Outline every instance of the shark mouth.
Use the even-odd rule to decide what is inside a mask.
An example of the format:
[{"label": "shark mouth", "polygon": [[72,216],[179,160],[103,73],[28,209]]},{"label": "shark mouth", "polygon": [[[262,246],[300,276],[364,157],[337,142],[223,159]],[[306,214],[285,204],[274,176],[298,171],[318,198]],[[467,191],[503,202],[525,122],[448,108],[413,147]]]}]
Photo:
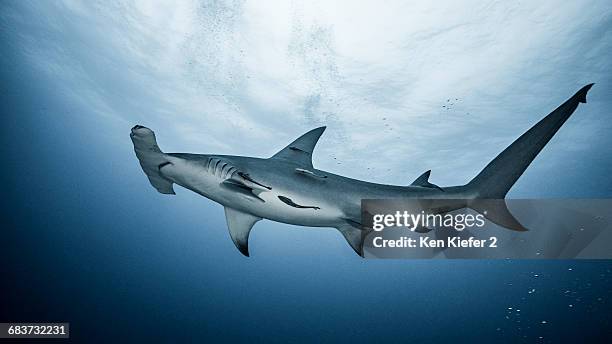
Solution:
[{"label": "shark mouth", "polygon": [[314,206],[305,206],[297,204],[290,199],[290,198],[280,195],[277,197],[283,202],[286,204],[295,208],[306,209],[308,208],[318,210],[320,209],[320,207]]}]

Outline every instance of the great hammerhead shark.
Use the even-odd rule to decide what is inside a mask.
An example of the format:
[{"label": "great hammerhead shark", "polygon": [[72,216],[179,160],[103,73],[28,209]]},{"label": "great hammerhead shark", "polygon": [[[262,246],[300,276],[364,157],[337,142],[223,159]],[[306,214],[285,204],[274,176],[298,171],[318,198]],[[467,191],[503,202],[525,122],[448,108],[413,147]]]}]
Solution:
[{"label": "great hammerhead shark", "polygon": [[484,214],[491,221],[509,229],[521,231],[525,229],[504,206],[488,212],[478,206],[477,200],[504,199],[507,193],[538,154],[581,103],[586,103],[586,96],[593,83],[582,88],[570,98],[527,131],[497,156],[471,181],[462,186],[441,187],[429,182],[430,171],[426,171],[409,186],[383,185],[345,177],[313,168],[312,156],[316,143],[327,127],[320,127],[309,131],[269,158],[183,153],[164,153],[159,148],[153,131],[141,125],[133,126],[130,136],[139,162],[153,187],[163,194],[175,194],[172,184],[177,184],[223,205],[231,238],[241,253],[249,257],[248,240],[250,231],[254,224],[263,218],[279,222],[303,226],[337,228],[357,254],[363,256],[364,233],[368,231],[361,223],[361,200],[399,198],[456,200],[447,206],[446,210],[469,207]]}]

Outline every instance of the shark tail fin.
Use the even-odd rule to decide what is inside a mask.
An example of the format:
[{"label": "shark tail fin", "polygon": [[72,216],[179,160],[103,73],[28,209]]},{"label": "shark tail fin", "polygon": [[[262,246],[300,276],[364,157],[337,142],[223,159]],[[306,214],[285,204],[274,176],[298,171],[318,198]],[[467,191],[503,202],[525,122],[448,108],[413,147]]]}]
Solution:
[{"label": "shark tail fin", "polygon": [[159,192],[163,194],[175,194],[173,187],[173,183],[162,176],[159,171],[161,167],[170,163],[167,159],[165,154],[162,152],[157,144],[155,135],[153,131],[145,127],[137,125],[132,128],[130,136],[134,146],[134,150],[142,168],[149,180],[152,186]]},{"label": "shark tail fin", "polygon": [[574,112],[580,103],[586,103],[586,96],[593,83],[583,87],[565,102],[522,135],[494,159],[473,179],[466,186],[468,190],[475,193],[477,198],[490,199],[503,199],[511,188],[530,164],[566,121]]},{"label": "shark tail fin", "polygon": [[510,189],[524,172],[530,164],[561,127],[574,112],[580,103],[586,103],[586,96],[593,83],[583,87],[565,102],[522,135],[494,159],[473,179],[465,186],[468,193],[474,195],[474,199],[467,206],[482,214],[491,221],[499,225],[512,230],[521,231],[527,230],[512,214],[508,209],[504,199]]}]

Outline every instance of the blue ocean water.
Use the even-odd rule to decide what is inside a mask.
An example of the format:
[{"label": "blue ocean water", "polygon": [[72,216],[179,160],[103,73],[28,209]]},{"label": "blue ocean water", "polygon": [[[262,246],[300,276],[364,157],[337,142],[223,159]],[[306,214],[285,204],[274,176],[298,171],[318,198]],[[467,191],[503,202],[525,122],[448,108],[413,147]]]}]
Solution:
[{"label": "blue ocean water", "polygon": [[[133,123],[104,116],[76,91],[85,85],[74,84],[75,94],[66,93],[49,74],[40,74],[23,46],[24,32],[45,42],[53,42],[58,52],[81,44],[63,40],[37,27],[32,6],[7,1],[2,5],[0,67],[1,132],[2,220],[0,246],[0,322],[69,321],[73,339],[96,341],[162,341],[327,342],[331,341],[458,342],[491,341],[502,342],[552,342],[601,340],[612,337],[610,310],[612,305],[612,263],[608,261],[448,261],[364,260],[356,257],[337,232],[330,229],[305,229],[265,221],[258,224],[251,237],[251,259],[236,252],[227,232],[221,206],[177,187],[177,196],[169,197],[156,193],[148,184],[136,160],[128,134],[132,124],[147,118],[144,114],[133,115]],[[559,161],[557,166],[586,165],[573,168],[570,176],[552,178],[556,184],[546,183],[547,175],[526,174],[527,181],[544,184],[543,197],[611,197],[612,189],[608,173],[610,145],[595,145],[585,148],[574,162]],[[97,87],[114,94],[117,106],[129,112],[140,91],[111,83],[102,70],[91,76]],[[610,113],[610,77],[605,75],[600,84],[598,108]],[[609,138],[593,137],[594,143],[609,144]],[[580,181],[581,189],[567,181]],[[55,70],[59,75],[69,70]]]}]

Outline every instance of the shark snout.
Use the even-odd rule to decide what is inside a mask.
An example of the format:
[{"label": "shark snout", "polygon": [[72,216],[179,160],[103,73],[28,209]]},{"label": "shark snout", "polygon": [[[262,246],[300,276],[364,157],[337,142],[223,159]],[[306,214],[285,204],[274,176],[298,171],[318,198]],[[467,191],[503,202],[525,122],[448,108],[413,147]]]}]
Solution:
[{"label": "shark snout", "polygon": [[135,125],[131,130],[131,136],[135,136],[136,135],[140,136],[141,135],[145,136],[149,135],[153,133],[150,129],[141,125]]},{"label": "shark snout", "polygon": [[156,145],[156,141],[154,132],[150,129],[141,125],[136,125],[131,129],[130,136],[134,144],[139,143],[140,145],[149,146]]},{"label": "shark snout", "polygon": [[136,150],[138,151],[150,153],[153,152],[157,153],[161,153],[156,141],[155,134],[152,130],[148,128],[141,125],[136,125],[131,129],[130,136]]},{"label": "shark snout", "polygon": [[149,130],[149,129],[141,125],[134,125],[136,126],[132,127],[131,132],[134,133],[135,133],[142,129],[146,129]]}]

